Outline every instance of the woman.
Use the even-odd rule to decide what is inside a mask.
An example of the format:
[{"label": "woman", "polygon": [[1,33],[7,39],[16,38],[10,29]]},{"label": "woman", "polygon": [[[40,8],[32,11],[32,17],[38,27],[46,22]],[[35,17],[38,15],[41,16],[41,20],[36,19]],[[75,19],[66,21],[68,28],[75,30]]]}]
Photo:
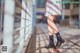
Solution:
[{"label": "woman", "polygon": [[[61,8],[62,8],[60,4],[55,2],[59,2],[60,1],[61,3],[61,0],[47,0],[46,3],[46,7],[45,16],[47,16],[48,27],[49,41],[49,45],[45,47],[48,48],[52,48],[50,47],[56,48],[60,47],[62,43],[64,43],[65,42],[63,38],[61,37],[59,32],[57,26],[56,27],[54,20],[55,22],[55,17],[56,15],[60,15],[61,13]],[[55,47],[54,42],[53,35],[54,37],[54,35],[53,34],[55,34],[57,39],[57,43]],[[55,33],[53,33],[53,32],[54,32]]]}]

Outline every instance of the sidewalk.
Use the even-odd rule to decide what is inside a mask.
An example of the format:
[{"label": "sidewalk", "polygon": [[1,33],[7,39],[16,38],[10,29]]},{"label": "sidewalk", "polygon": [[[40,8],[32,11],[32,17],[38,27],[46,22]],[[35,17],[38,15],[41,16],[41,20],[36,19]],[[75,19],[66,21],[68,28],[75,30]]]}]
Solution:
[{"label": "sidewalk", "polygon": [[[36,28],[37,26],[37,30],[36,33],[37,31],[36,35],[33,36],[28,47],[27,52],[24,53],[80,53],[80,29],[75,29],[63,27],[58,26],[58,28],[62,36],[65,40],[66,41],[60,48],[54,49],[55,48],[46,49],[44,46],[48,45],[49,40],[48,42],[49,38],[48,40],[48,33],[47,26],[48,25],[44,24],[40,23],[42,24],[37,24]],[[56,43],[56,38],[54,39],[55,41]]]}]

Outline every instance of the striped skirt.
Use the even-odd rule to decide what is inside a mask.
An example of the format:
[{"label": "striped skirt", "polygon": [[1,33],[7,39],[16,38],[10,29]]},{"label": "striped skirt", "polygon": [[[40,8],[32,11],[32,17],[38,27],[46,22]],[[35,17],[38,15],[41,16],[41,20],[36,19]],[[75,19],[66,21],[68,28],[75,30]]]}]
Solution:
[{"label": "striped skirt", "polygon": [[46,1],[45,12],[45,16],[56,15],[61,15],[62,7],[61,3],[57,3],[57,2],[61,2],[61,0],[48,0]]}]

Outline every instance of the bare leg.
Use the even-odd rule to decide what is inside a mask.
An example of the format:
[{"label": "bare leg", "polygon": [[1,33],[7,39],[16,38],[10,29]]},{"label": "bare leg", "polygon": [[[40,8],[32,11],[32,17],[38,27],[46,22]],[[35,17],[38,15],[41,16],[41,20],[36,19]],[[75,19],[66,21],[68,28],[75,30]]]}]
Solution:
[{"label": "bare leg", "polygon": [[[50,45],[46,46],[46,48],[50,48],[51,47],[55,48],[54,43],[53,34],[53,30],[51,26],[52,23],[48,22],[51,21],[53,21],[53,17],[48,16],[50,17],[48,17],[49,19],[47,19],[48,24],[49,24],[51,25],[48,25],[48,29],[49,39],[49,44]],[[49,20],[50,18],[52,20]]]},{"label": "bare leg", "polygon": [[[49,34],[50,34],[53,33],[53,30],[55,34],[56,33],[59,32],[56,25],[55,26],[54,20],[55,16],[49,16],[48,19],[48,28]],[[52,33],[50,33],[50,32],[51,32]]]},{"label": "bare leg", "polygon": [[55,16],[49,16],[48,19],[48,27],[49,35],[51,35],[54,30],[54,32],[57,38],[58,42],[57,41],[57,46],[55,47],[60,47],[61,45],[64,41],[61,37],[57,27],[55,23],[54,22]]}]

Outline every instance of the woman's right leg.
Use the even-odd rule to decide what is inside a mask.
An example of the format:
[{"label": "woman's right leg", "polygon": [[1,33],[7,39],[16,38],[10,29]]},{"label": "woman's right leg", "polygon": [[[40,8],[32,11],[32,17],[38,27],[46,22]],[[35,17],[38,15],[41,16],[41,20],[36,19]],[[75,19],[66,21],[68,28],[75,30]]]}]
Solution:
[{"label": "woman's right leg", "polygon": [[[48,46],[45,47],[47,48],[51,48],[51,47],[55,48],[53,36],[53,29],[48,25],[48,30],[49,38],[49,42]],[[53,18],[52,17],[48,17],[47,20],[48,24],[51,24],[52,23],[49,23],[49,20],[50,18],[53,22]],[[49,19],[48,20],[48,18],[49,18]]]}]

